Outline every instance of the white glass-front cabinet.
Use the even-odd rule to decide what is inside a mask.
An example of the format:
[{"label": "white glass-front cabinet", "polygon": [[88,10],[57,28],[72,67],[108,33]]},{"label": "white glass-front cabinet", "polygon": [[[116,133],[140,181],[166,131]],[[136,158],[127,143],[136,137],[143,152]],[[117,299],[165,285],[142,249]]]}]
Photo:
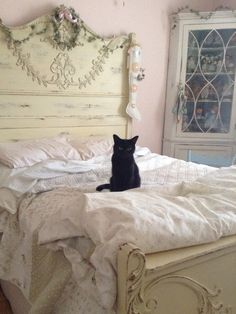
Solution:
[{"label": "white glass-front cabinet", "polygon": [[174,16],[171,33],[167,90],[164,134],[163,145],[163,154],[177,158],[213,166],[227,166],[231,164],[236,151],[236,90],[235,86],[236,76],[236,12],[225,11],[208,13],[179,13]]}]

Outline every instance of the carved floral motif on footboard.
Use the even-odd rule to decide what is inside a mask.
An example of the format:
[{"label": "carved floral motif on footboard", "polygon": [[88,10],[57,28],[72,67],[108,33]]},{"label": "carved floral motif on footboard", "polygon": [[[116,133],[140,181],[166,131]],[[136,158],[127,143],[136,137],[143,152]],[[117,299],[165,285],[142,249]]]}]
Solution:
[{"label": "carved floral motif on footboard", "polygon": [[[118,261],[119,269],[118,274],[122,273],[124,277],[120,281],[119,291],[121,292],[125,285],[126,294],[121,295],[120,298],[127,301],[120,301],[120,314],[170,314],[174,313],[189,314],[233,314],[231,306],[222,302],[222,292],[221,288],[216,286],[212,283],[206,284],[194,279],[194,276],[188,276],[172,270],[169,274],[167,270],[164,272],[146,268],[146,258],[144,253],[139,249],[127,244],[121,248],[125,253],[124,255],[120,254]],[[188,266],[181,265],[179,269],[186,267],[188,270]],[[178,294],[176,301],[174,294]],[[168,307],[172,302],[173,306]],[[182,296],[181,300],[178,296]],[[124,308],[125,303],[126,309]]]}]

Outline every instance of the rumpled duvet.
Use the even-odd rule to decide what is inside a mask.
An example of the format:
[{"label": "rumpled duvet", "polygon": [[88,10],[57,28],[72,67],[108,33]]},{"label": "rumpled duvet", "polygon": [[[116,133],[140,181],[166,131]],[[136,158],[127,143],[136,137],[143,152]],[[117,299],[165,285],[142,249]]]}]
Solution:
[{"label": "rumpled duvet", "polygon": [[[229,169],[221,169],[191,183],[181,183],[165,188],[144,189],[115,193],[82,193],[76,190],[68,191],[70,195],[66,201],[67,211],[62,205],[57,211],[55,216],[51,216],[39,231],[39,244],[51,244],[55,247],[64,247],[65,254],[72,264],[74,272],[79,281],[84,284],[84,288],[91,292],[91,287],[82,282],[88,268],[76,262],[82,259],[80,252],[67,252],[67,246],[63,239],[77,238],[75,246],[79,245],[80,238],[90,238],[94,247],[89,256],[89,262],[93,270],[94,280],[98,296],[105,308],[111,308],[115,302],[116,292],[115,276],[116,272],[116,260],[118,247],[126,242],[133,243],[146,253],[156,252],[181,247],[214,241],[224,236],[236,233],[236,166]],[[58,189],[51,194],[53,206],[61,193]]]},{"label": "rumpled duvet", "polygon": [[[162,166],[154,167],[154,154],[140,159],[139,164],[143,181],[142,188],[121,192],[95,192],[95,186],[104,180],[109,173],[106,167],[96,168],[86,174],[90,180],[89,189],[85,190],[83,175],[81,174],[82,185],[77,174],[71,174],[65,178],[60,177],[37,182],[33,187],[39,193],[28,194],[22,198],[17,214],[13,215],[8,220],[7,227],[1,243],[0,260],[0,278],[15,279],[27,297],[32,299],[32,291],[36,291],[33,300],[37,300],[41,290],[32,288],[34,271],[33,252],[38,247],[44,250],[46,255],[50,252],[53,260],[63,251],[64,260],[58,266],[62,273],[61,290],[56,293],[61,293],[70,275],[70,267],[75,281],[84,293],[88,292],[98,305],[97,313],[111,313],[114,308],[116,297],[116,262],[118,248],[123,244],[129,242],[134,244],[146,253],[156,252],[181,247],[214,241],[221,237],[236,233],[236,166],[216,170],[209,167],[179,161],[172,159],[168,161],[164,158],[156,157],[159,161],[163,160]],[[14,248],[6,247],[9,240],[18,241]],[[44,309],[35,308],[34,313],[46,313]],[[63,180],[75,183],[63,186]],[[11,232],[15,227],[15,238]],[[21,265],[21,276],[19,272],[19,265]],[[80,313],[91,313],[85,310]],[[145,159],[149,161],[145,167]]]}]

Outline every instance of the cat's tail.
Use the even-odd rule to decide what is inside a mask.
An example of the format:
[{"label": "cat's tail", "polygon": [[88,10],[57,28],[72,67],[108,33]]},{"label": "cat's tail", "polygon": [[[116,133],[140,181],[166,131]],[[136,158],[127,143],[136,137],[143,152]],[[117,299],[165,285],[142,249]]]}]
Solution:
[{"label": "cat's tail", "polygon": [[104,189],[110,189],[110,184],[103,184],[96,187],[97,192],[98,191],[102,191]]}]

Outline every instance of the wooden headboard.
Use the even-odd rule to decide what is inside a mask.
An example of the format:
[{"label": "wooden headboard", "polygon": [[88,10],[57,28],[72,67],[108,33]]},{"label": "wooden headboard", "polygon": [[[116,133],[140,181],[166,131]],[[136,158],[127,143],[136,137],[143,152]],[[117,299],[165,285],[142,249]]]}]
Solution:
[{"label": "wooden headboard", "polygon": [[128,88],[127,52],[135,38],[135,34],[124,35],[107,39],[101,37],[88,28],[73,9],[60,6],[48,15],[39,18],[25,25],[18,27],[8,27],[0,20],[0,141],[14,140],[55,135],[63,132],[85,136],[118,134],[124,137],[130,136],[130,120],[125,111],[128,100]]}]

